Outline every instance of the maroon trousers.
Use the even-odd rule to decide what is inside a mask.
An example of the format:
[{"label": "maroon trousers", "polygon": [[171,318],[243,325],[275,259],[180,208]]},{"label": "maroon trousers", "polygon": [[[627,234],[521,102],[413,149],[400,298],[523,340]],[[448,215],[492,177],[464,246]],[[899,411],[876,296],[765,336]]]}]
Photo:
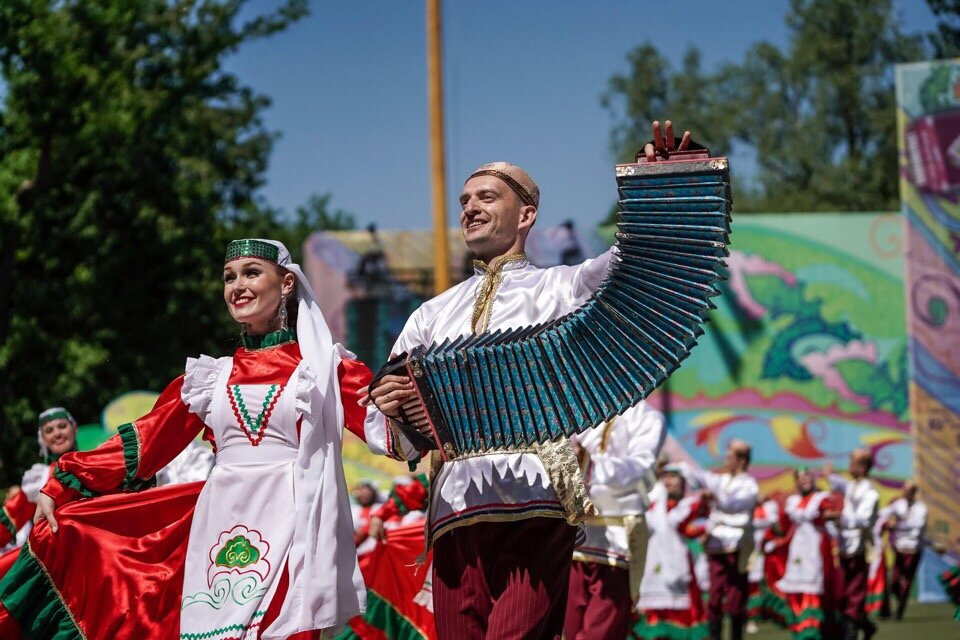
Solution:
[{"label": "maroon trousers", "polygon": [[748,573],[740,573],[738,565],[738,552],[721,554],[708,554],[710,582],[709,597],[707,609],[707,617],[710,622],[722,621],[725,612],[734,620],[744,620],[746,616],[746,606],[748,598]]},{"label": "maroon trousers", "polygon": [[921,553],[919,551],[913,554],[896,552],[892,580],[891,589],[898,602],[898,610],[897,614],[898,618],[902,618],[919,563]]},{"label": "maroon trousers", "polygon": [[438,538],[433,547],[433,588],[435,621],[438,640],[560,639],[563,625],[575,531],[564,519],[539,517],[513,522],[482,522],[452,530]]},{"label": "maroon trousers", "polygon": [[572,565],[564,626],[564,639],[569,640],[601,640],[626,638],[629,631],[632,615],[632,599],[630,594],[629,571],[623,568],[587,562],[574,561]]},{"label": "maroon trousers", "polygon": [[865,606],[868,578],[868,566],[864,554],[840,558],[840,574],[842,583],[841,598],[841,611],[846,618],[860,624],[866,619]]}]

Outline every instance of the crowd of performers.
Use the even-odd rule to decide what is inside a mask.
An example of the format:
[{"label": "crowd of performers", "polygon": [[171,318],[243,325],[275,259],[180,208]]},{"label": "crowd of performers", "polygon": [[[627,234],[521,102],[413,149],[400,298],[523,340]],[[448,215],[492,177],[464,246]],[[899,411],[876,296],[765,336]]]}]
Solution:
[{"label": "crowd of performers", "polygon": [[[428,430],[425,414],[403,410],[416,395],[409,378],[389,375],[371,389],[372,372],[344,347],[333,342],[311,285],[280,242],[246,238],[229,243],[223,262],[223,295],[229,313],[245,330],[233,356],[190,358],[147,415],[119,427],[117,435],[93,451],[75,452],[75,423],[63,409],[41,414],[39,434],[49,460],[29,472],[5,512],[4,528],[22,544],[0,578],[0,637],[216,640],[301,640],[339,633],[362,638],[383,608],[367,559],[415,530],[427,568],[394,564],[395,571],[420,571],[420,590],[413,596],[429,610],[434,637],[446,639],[583,638],[720,638],[727,616],[733,638],[742,637],[748,621],[749,563],[761,547],[760,610],[777,612],[798,637],[869,637],[874,631],[867,617],[870,559],[866,551],[879,513],[866,450],[852,453],[849,479],[829,475],[830,489],[818,488],[810,470],[797,469],[797,493],[776,507],[759,499],[746,442],[731,441],[721,472],[704,472],[678,460],[658,467],[664,416],[643,403],[579,437],[516,450],[497,450],[446,460],[430,454],[427,475],[398,482],[387,501],[377,505],[371,487],[358,487],[353,513],[340,458],[344,428],[361,437],[372,451],[415,466],[430,453],[416,449],[397,424]],[[580,265],[538,269],[523,254],[527,235],[537,218],[540,190],[524,169],[502,162],[482,166],[467,178],[460,197],[462,235],[477,259],[475,275],[422,305],[408,320],[394,347],[394,353],[474,333],[550,322],[578,308],[596,291],[615,256],[613,250]],[[901,613],[916,563],[910,556],[920,502],[910,492],[885,516],[899,554],[894,593]],[[199,436],[216,452],[206,480],[157,486],[157,480]],[[689,132],[675,139],[669,120],[644,150],[648,161],[690,144]],[[53,416],[74,439],[45,435]],[[759,538],[753,525],[758,504],[767,528]],[[34,529],[25,537],[21,532],[34,508]]]}]

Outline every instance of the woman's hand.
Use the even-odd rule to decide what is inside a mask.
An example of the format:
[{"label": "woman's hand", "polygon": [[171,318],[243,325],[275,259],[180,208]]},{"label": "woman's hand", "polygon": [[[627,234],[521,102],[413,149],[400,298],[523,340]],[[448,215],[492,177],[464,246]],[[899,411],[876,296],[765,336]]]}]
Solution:
[{"label": "woman's hand", "polygon": [[672,151],[681,151],[685,150],[689,147],[691,140],[691,135],[689,131],[684,131],[681,141],[675,148],[675,139],[672,121],[666,119],[665,124],[666,133],[664,136],[659,120],[652,123],[653,136],[654,142],[646,144],[644,148],[644,154],[648,162],[655,162],[658,155],[665,156]]},{"label": "woman's hand", "polygon": [[34,525],[37,525],[41,520],[45,519],[48,523],[55,534],[58,530],[58,525],[54,516],[54,512],[56,508],[56,504],[52,497],[42,493],[38,496],[38,505],[33,518]]},{"label": "woman's hand", "polygon": [[369,521],[368,532],[369,537],[374,538],[379,543],[386,543],[387,539],[387,533],[382,519],[374,514]]},{"label": "woman's hand", "polygon": [[413,382],[407,376],[388,375],[383,377],[378,385],[372,389],[369,386],[360,390],[361,397],[358,403],[362,406],[368,406],[372,403],[383,413],[387,416],[394,419],[401,419],[400,407],[416,395]]}]

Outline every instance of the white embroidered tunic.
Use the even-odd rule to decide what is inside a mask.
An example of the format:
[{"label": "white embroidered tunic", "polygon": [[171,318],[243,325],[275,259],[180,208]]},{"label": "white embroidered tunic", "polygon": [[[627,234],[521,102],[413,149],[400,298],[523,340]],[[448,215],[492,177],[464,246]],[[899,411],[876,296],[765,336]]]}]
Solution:
[{"label": "white embroidered tunic", "polygon": [[728,473],[719,474],[706,471],[694,471],[697,480],[714,494],[715,500],[711,507],[707,528],[706,552],[710,554],[740,552],[748,555],[753,545],[752,530],[753,514],[756,506],[759,489],[755,479],[747,473],[732,474]]},{"label": "white embroidered tunic", "polygon": [[922,538],[925,530],[928,511],[927,505],[922,500],[915,500],[911,505],[906,498],[901,497],[895,500],[889,507],[891,515],[895,516],[897,520],[892,532],[893,546],[896,551],[900,553],[910,554],[917,553],[920,549]]},{"label": "white embroidered tunic", "polygon": [[849,557],[865,553],[865,538],[871,536],[872,529],[878,515],[879,494],[867,477],[857,481],[853,480],[849,481],[836,474],[830,474],[829,481],[832,489],[844,493],[844,502],[839,523],[839,548],[841,557]]},{"label": "white embroidered tunic", "polygon": [[585,520],[586,541],[574,550],[574,560],[628,568],[630,553],[627,528],[621,520],[625,517],[642,516],[647,508],[647,480],[666,435],[663,415],[644,401],[609,422],[570,439],[581,444],[590,456],[584,475],[590,498],[601,516]]},{"label": "white embroidered tunic", "polygon": [[[429,518],[431,540],[455,528],[479,521],[509,521],[539,516],[564,517],[564,512],[539,457],[534,453],[499,453],[455,460],[444,464],[433,484]],[[505,264],[501,272],[502,281],[496,290],[486,328],[492,330],[523,327],[556,319],[580,307],[599,286],[607,270],[612,253],[608,253],[577,266],[561,266],[545,269],[535,267],[525,260]],[[420,345],[427,345],[473,333],[472,322],[479,289],[484,279],[479,273],[425,303],[409,318],[392,351],[399,354]],[[408,442],[390,443],[390,431],[386,427],[383,415],[371,407],[365,427],[367,444],[376,452],[412,457],[415,453]]]}]

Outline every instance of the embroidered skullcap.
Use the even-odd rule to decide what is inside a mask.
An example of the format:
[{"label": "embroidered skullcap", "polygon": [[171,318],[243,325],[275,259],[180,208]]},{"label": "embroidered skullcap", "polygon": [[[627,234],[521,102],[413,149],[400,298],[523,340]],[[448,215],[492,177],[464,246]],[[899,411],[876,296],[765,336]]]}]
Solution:
[{"label": "embroidered skullcap", "polygon": [[525,170],[516,165],[507,162],[499,161],[482,165],[470,175],[467,181],[475,177],[486,175],[495,176],[507,184],[517,195],[524,204],[539,208],[540,191],[537,185]]},{"label": "embroidered skullcap", "polygon": [[47,423],[59,419],[65,419],[75,425],[78,424],[77,423],[73,416],[64,407],[51,407],[41,412],[38,417],[38,427],[42,427]]},{"label": "embroidered skullcap", "polygon": [[289,262],[289,253],[282,243],[260,239],[240,239],[231,241],[227,247],[224,260],[225,264],[241,258],[253,258],[266,260],[283,266],[281,259],[286,252],[286,261]]}]

